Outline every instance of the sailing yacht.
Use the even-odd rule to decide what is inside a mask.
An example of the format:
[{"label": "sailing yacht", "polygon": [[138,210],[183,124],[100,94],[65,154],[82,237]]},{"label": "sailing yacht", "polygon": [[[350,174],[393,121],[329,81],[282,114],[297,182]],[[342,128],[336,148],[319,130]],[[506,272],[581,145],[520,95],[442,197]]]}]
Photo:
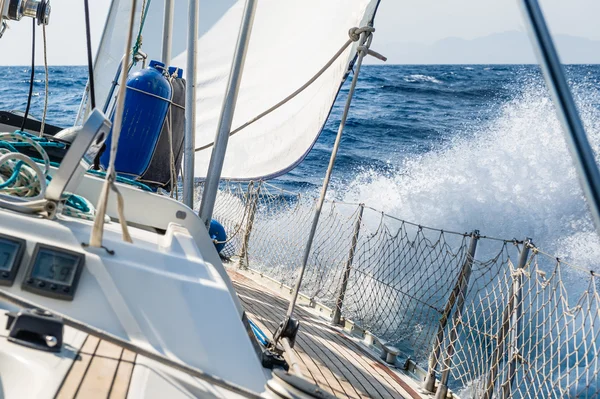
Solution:
[{"label": "sailing yacht", "polygon": [[[55,127],[22,115],[3,112],[0,124],[0,244],[0,295],[6,327],[0,343],[0,393],[7,398],[125,397],[130,398],[286,398],[371,397],[442,398],[457,397],[447,382],[456,331],[452,330],[443,368],[439,359],[450,311],[460,316],[479,234],[470,234],[471,246],[439,327],[429,369],[424,369],[394,346],[339,314],[349,277],[343,277],[343,291],[335,308],[316,303],[300,291],[362,60],[368,56],[385,59],[370,48],[375,34],[374,20],[380,0],[226,1],[199,38],[198,2],[154,1],[112,0],[96,61],[89,65],[90,78],[74,128]],[[291,288],[245,269],[227,269],[219,253],[228,241],[212,218],[220,182],[224,179],[255,182],[282,175],[301,163],[320,134],[342,84],[352,71],[354,75],[326,178],[314,214],[295,285]],[[53,18],[47,0],[0,0],[0,40],[11,40],[3,27],[29,20],[44,27]],[[552,48],[535,7],[530,17],[539,34],[542,53],[550,56]],[[482,397],[500,391],[511,397],[511,383],[499,385],[494,374]],[[194,210],[194,177],[204,180],[199,212]],[[350,273],[362,214],[361,210],[345,270]],[[172,199],[182,163],[183,202]],[[249,205],[242,223],[251,226],[255,209]],[[555,84],[557,97],[565,99],[564,87]],[[365,394],[353,385],[370,385]],[[163,23],[164,30],[148,29]]]},{"label": "sailing yacht", "polygon": [[[97,57],[82,127],[62,132],[50,125],[41,136],[27,116],[9,114],[2,124],[2,140],[12,148],[22,142],[34,149],[35,157],[9,151],[3,158],[9,160],[17,187],[2,195],[1,204],[2,292],[7,330],[2,341],[2,397],[29,398],[86,396],[96,388],[87,386],[88,380],[102,379],[102,375],[75,376],[78,367],[97,368],[99,374],[107,371],[93,364],[102,359],[117,360],[116,376],[125,378],[103,395],[124,393],[128,397],[303,397],[325,397],[326,393],[282,369],[288,367],[278,353],[269,353],[280,372],[264,367],[265,350],[255,336],[205,225],[194,210],[177,201],[134,184],[121,183],[86,173],[108,139],[116,142],[116,129],[129,123],[122,83],[117,91],[111,81],[127,78],[129,58],[121,55],[128,32],[138,31],[136,55],[159,58],[163,40],[153,42],[146,36],[140,48],[143,26],[165,10],[159,3],[116,1],[112,3]],[[263,50],[276,53],[292,45],[273,36],[268,30],[282,28],[278,15],[282,4],[265,2],[257,8],[235,3],[208,34],[199,40],[199,77],[216,85],[187,110],[205,109],[198,116],[196,130],[204,133],[195,140],[201,145],[218,116],[214,112],[223,95],[218,85],[224,84],[236,43],[237,31],[242,14],[256,16],[256,26],[266,26],[253,32],[253,40],[270,40],[272,45]],[[302,124],[308,120],[313,130],[313,142],[327,115],[322,110],[324,105],[330,107],[356,50],[348,45],[327,81],[335,81],[335,90],[309,90],[306,94],[315,100],[307,111],[320,117],[311,121],[303,115],[294,115]],[[44,26],[51,18],[47,1],[2,1],[2,27],[27,17]],[[247,77],[274,78],[268,74],[271,68],[303,80],[318,58],[299,69],[286,71],[282,65],[264,66],[264,53],[249,53],[245,71]],[[339,21],[348,27],[361,26],[373,17],[375,2],[355,1]],[[290,142],[281,144],[280,152],[296,150],[281,161],[298,161],[306,150],[292,137]],[[323,38],[332,41],[340,36],[347,42],[347,28],[340,32],[324,23],[321,29]],[[108,187],[118,193],[119,201],[108,200],[97,209],[87,206],[105,194]],[[296,82],[259,96],[262,103],[273,101]],[[241,86],[239,104],[250,103],[252,89]],[[185,69],[185,54],[168,61],[168,66]],[[91,107],[92,86],[104,107]],[[320,24],[316,18],[304,25],[306,35]],[[46,149],[53,147],[63,150],[52,162]],[[245,137],[254,143],[249,152],[265,146],[255,137]],[[310,16],[309,7],[296,5],[294,10]],[[263,126],[259,129],[272,137],[276,128]],[[243,118],[255,112],[258,104],[236,117]],[[315,46],[315,55],[326,54],[330,49]],[[258,176],[265,172],[259,168],[245,170]],[[71,206],[74,199],[86,209]],[[154,70],[152,64],[137,73]],[[206,155],[200,152],[195,158],[204,160]],[[262,159],[263,169],[271,162]],[[6,179],[4,188],[14,183]],[[122,179],[125,171],[117,170]]]}]

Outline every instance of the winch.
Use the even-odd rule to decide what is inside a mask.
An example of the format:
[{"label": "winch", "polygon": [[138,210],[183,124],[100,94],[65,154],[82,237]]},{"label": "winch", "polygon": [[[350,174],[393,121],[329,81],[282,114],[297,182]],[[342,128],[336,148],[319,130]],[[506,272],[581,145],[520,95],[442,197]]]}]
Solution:
[{"label": "winch", "polygon": [[49,2],[49,0],[0,0],[0,39],[8,26],[6,22],[8,20],[20,21],[24,16],[32,18],[36,20],[38,25],[48,25],[51,9]]}]

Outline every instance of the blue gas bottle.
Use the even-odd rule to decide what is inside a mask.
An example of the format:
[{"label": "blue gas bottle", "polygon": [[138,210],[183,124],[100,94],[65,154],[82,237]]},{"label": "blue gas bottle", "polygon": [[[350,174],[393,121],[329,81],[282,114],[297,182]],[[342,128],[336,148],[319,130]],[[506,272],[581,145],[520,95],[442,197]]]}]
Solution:
[{"label": "blue gas bottle", "polygon": [[[117,173],[132,178],[139,178],[148,168],[158,141],[167,113],[172,94],[171,85],[163,74],[165,65],[157,61],[151,61],[148,67],[133,73],[128,77],[124,108],[123,119],[115,168]],[[111,134],[106,141],[106,148],[100,160],[105,169],[110,161]],[[114,113],[112,117],[114,124]]]}]

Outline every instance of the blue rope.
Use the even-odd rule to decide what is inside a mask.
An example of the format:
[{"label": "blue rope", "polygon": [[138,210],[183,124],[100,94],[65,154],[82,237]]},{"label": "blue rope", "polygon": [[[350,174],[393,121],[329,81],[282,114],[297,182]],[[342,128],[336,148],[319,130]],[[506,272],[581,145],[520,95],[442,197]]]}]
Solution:
[{"label": "blue rope", "polygon": [[[43,141],[39,141],[38,143],[41,147],[45,147],[50,148],[50,147],[57,148],[66,148],[66,145],[63,143],[55,142]],[[15,147],[31,147],[31,144],[26,142],[16,142],[11,144]]]},{"label": "blue rope", "polygon": [[[25,136],[35,141],[42,147],[66,148],[66,144],[62,143],[52,142],[45,138],[36,136],[29,133],[18,130],[14,133]],[[151,192],[155,191],[146,184],[127,178],[121,176],[117,176],[115,181],[137,187],[145,191]],[[31,144],[24,142],[14,142],[0,141],[0,148],[5,148],[13,152],[19,152],[17,148],[20,147],[30,147]],[[13,184],[16,179],[22,165],[22,162],[19,163],[10,179],[0,185],[0,189],[4,188]],[[106,178],[106,172],[93,170],[89,170],[86,172],[103,178]],[[31,157],[34,162],[43,164],[45,160]],[[60,167],[60,163],[54,162],[50,162],[50,166],[58,168]],[[47,180],[51,180],[50,175]]]},{"label": "blue rope", "polygon": [[91,210],[87,204],[83,199],[83,198],[78,195],[74,194],[71,194],[68,198],[66,202],[67,205],[81,212],[85,213],[89,213],[92,211]]},{"label": "blue rope", "polygon": [[48,142],[48,139],[44,137],[40,137],[36,135],[23,131],[19,130],[15,130],[14,134],[19,134],[23,136],[25,136],[35,141],[42,142]]},{"label": "blue rope", "polygon": [[269,345],[269,340],[267,337],[260,329],[256,324],[249,319],[248,320],[254,334],[258,341],[262,343],[265,347]]},{"label": "blue rope", "polygon": [[[80,196],[76,194],[68,194],[68,196],[66,199],[66,205],[71,207],[81,212],[90,214],[91,210],[86,201]],[[48,183],[52,181],[52,176],[48,175],[46,179]]]},{"label": "blue rope", "polygon": [[4,148],[12,152],[18,152],[14,146],[12,145],[15,143],[10,143],[6,141],[0,141],[0,148]]},{"label": "blue rope", "polygon": [[[45,162],[43,160],[38,158],[30,157],[34,162],[42,164]],[[60,167],[60,163],[55,162],[51,161],[49,162],[50,166],[58,168]]]},{"label": "blue rope", "polygon": [[24,164],[24,162],[22,161],[18,161],[12,174],[10,178],[0,185],[0,189],[3,189],[12,186],[18,178],[21,168]]}]

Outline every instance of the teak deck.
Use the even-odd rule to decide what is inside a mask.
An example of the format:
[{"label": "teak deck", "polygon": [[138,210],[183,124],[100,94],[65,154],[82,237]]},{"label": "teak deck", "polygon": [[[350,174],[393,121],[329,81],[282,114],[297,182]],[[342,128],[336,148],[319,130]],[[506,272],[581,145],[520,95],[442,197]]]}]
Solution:
[{"label": "teak deck", "polygon": [[[339,398],[394,398],[419,399],[426,397],[418,393],[416,383],[409,378],[388,368],[374,355],[328,323],[302,306],[297,306],[295,315],[301,323],[294,350],[301,361],[304,376],[324,390]],[[253,280],[234,271],[228,270],[236,290],[249,318],[262,329],[270,337],[284,317],[289,302]]]},{"label": "teak deck", "polygon": [[55,399],[90,398],[99,398],[122,399],[126,398],[136,358],[136,354],[113,344],[89,335],[86,340],[62,385]]},{"label": "teak deck", "polygon": [[[296,309],[295,316],[302,322],[294,349],[301,362],[304,376],[324,390],[339,398],[395,398],[420,399],[425,397],[418,393],[416,383],[408,377],[390,369],[374,355],[328,323],[301,306]],[[78,360],[74,362],[56,398],[60,399],[89,398],[104,398],[117,399],[126,398],[136,358],[134,353],[89,335],[79,353]],[[282,319],[287,309],[288,301],[254,281],[234,271],[229,271],[240,299],[249,318],[270,337]]]}]

